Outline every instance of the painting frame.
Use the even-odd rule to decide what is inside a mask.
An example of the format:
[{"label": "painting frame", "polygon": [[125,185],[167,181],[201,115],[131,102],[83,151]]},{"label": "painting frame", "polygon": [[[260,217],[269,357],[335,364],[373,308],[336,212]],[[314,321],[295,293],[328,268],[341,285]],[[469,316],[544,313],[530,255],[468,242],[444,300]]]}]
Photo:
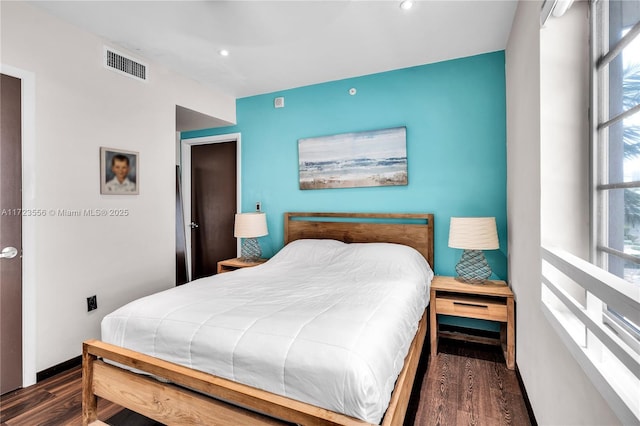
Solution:
[{"label": "painting frame", "polygon": [[298,139],[299,188],[302,190],[342,188],[393,186],[408,186],[408,167],[406,126],[388,128]]},{"label": "painting frame", "polygon": [[100,193],[104,195],[139,195],[139,152],[116,148],[100,147]]}]

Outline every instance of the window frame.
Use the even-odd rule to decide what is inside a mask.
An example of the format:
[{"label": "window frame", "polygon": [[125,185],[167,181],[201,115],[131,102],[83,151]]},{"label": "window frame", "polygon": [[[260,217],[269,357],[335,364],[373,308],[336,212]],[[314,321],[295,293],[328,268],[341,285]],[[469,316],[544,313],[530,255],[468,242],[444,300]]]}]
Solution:
[{"label": "window frame", "polygon": [[[609,8],[602,6],[603,0],[593,0],[590,5],[591,51],[591,65],[590,69],[591,89],[590,99],[591,111],[590,117],[592,125],[591,142],[592,227],[591,242],[592,263],[609,272],[609,257],[613,256],[618,259],[640,264],[640,256],[634,256],[609,246],[609,230],[610,226],[609,209],[610,191],[640,188],[640,180],[624,182],[624,175],[621,182],[610,182],[609,163],[609,129],[630,116],[640,113],[640,103],[612,117],[609,116],[610,94],[610,64],[621,55],[625,47],[635,40],[640,39],[640,21],[631,26],[626,34],[610,49],[609,36]],[[640,347],[640,324],[635,324],[617,313],[609,310],[603,303],[602,316],[603,322],[626,343],[638,352]]]}]

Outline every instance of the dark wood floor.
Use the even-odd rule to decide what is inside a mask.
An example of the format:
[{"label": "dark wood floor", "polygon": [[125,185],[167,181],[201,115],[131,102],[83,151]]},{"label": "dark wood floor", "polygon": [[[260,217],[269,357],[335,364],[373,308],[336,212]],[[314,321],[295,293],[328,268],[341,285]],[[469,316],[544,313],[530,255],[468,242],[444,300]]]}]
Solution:
[{"label": "dark wood floor", "polygon": [[439,352],[435,361],[429,364],[426,374],[422,378],[418,406],[415,411],[414,425],[519,425],[528,426],[532,424],[522,392],[515,371],[507,370],[504,358],[499,347],[440,339]]},{"label": "dark wood floor", "polygon": [[[521,393],[515,372],[506,369],[503,356],[498,348],[441,339],[437,359],[428,365],[423,365],[419,368],[414,394],[407,418],[407,425],[531,425],[524,399]],[[4,395],[0,399],[0,426],[61,425],[81,425],[81,368],[75,368],[30,387]],[[114,426],[154,426],[154,422],[123,410],[118,406],[100,399],[99,404],[99,418]]]}]

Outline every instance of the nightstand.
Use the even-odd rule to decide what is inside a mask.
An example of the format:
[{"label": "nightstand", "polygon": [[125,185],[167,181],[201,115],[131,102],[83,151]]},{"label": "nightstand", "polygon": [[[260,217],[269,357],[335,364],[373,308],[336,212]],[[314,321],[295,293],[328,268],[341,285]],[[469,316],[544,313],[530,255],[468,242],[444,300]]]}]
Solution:
[{"label": "nightstand", "polygon": [[[494,343],[501,344],[508,369],[515,369],[515,334],[514,311],[514,297],[512,292],[505,282],[491,280],[484,284],[469,284],[457,281],[454,277],[435,276],[431,283],[430,298],[430,320],[431,354],[433,360],[437,354],[437,349],[439,333],[437,319],[437,314],[441,314],[460,317],[480,319],[501,322],[500,340],[483,338],[483,343]],[[473,339],[461,333],[457,333],[447,336],[466,340]]]},{"label": "nightstand", "polygon": [[222,260],[217,263],[217,273],[221,273],[230,272],[239,269],[243,268],[256,266],[265,263],[268,259],[259,259],[256,261],[252,261],[246,262],[238,258],[231,258],[233,259]]}]

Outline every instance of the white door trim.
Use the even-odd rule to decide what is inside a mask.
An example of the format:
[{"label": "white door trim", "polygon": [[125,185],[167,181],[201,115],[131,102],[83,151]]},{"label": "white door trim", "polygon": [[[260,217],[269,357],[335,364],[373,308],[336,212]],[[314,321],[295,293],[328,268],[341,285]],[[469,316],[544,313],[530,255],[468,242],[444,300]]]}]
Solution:
[{"label": "white door trim", "polygon": [[[22,380],[23,388],[36,383],[36,362],[37,358],[36,331],[36,282],[37,268],[35,242],[36,216],[22,216],[22,344],[22,359],[23,363]],[[36,169],[35,114],[35,74],[31,72],[0,63],[0,73],[21,79],[22,122],[21,126],[22,138],[22,209],[27,210],[36,208],[35,192],[36,180]]]},{"label": "white door trim", "polygon": [[[180,159],[182,178],[183,192],[183,203],[185,227],[185,238],[188,281],[190,281],[192,276],[191,253],[191,229],[189,225],[191,222],[191,147],[195,145],[201,145],[236,141],[236,196],[237,200],[236,211],[241,212],[241,133],[232,133],[228,134],[187,139],[181,139],[181,159]],[[237,256],[240,252],[240,242],[238,239],[237,246]]]}]

